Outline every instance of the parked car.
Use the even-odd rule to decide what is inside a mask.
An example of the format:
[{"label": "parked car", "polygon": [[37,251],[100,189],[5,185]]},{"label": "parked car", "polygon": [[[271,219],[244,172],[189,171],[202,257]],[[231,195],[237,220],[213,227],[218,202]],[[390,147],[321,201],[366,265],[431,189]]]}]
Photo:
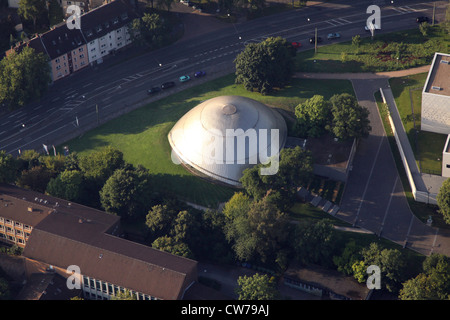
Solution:
[{"label": "parked car", "polygon": [[172,87],[175,86],[175,82],[171,81],[172,82],[166,82],[161,85],[161,89],[167,89]]},{"label": "parked car", "polygon": [[[310,44],[314,44],[315,42],[315,37],[311,37],[309,40]],[[317,43],[318,43],[322,42],[322,38],[321,37],[317,37]]]},{"label": "parked car", "polygon": [[336,39],[340,38],[342,36],[338,33],[331,33],[327,35],[327,39],[329,40]]},{"label": "parked car", "polygon": [[147,91],[149,95],[150,94],[154,94],[157,93],[161,91],[161,88],[159,87],[155,87],[151,88]]},{"label": "parked car", "polygon": [[188,75],[184,75],[180,77],[179,80],[181,82],[186,82],[190,80],[190,76]]},{"label": "parked car", "polygon": [[416,20],[417,23],[429,22],[429,18],[425,16],[419,16],[421,17],[417,17]]},{"label": "parked car", "polygon": [[291,45],[295,48],[299,48],[303,45],[299,42],[292,42]]},{"label": "parked car", "polygon": [[206,75],[206,72],[202,71],[197,71],[199,72],[195,72],[194,76],[197,78],[198,78],[202,77]]},{"label": "parked car", "polygon": [[[378,25],[374,24],[374,28],[375,30],[379,30],[380,28]],[[370,31],[369,27],[366,25],[365,27],[365,31]]]}]

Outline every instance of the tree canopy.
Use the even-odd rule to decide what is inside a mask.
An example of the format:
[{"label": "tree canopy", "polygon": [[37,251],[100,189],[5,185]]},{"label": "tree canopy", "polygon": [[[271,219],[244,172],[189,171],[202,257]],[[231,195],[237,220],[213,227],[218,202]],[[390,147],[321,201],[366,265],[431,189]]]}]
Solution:
[{"label": "tree canopy", "polygon": [[297,120],[295,129],[297,134],[302,137],[318,137],[322,135],[325,131],[326,126],[330,122],[331,118],[331,104],[328,100],[327,102],[324,97],[320,95],[314,95],[312,98],[308,99],[304,102],[299,104],[295,109],[295,115]]},{"label": "tree canopy", "polygon": [[423,263],[423,272],[419,274],[414,278],[403,283],[403,287],[400,291],[399,298],[402,300],[450,300],[450,258],[441,254],[434,253],[426,257]]},{"label": "tree canopy", "polygon": [[276,287],[276,283],[272,277],[271,279],[268,275],[255,273],[253,276],[240,276],[237,281],[238,287],[235,292],[238,294],[238,300],[273,300],[278,299],[280,295]]},{"label": "tree canopy", "polygon": [[444,220],[448,225],[450,222],[450,179],[446,179],[442,184],[442,185],[438,193],[436,198],[439,209],[440,215],[441,213],[444,219]]},{"label": "tree canopy", "polygon": [[51,81],[50,74],[50,68],[46,58],[42,53],[36,54],[34,49],[29,47],[24,47],[20,53],[14,52],[3,58],[0,62],[0,106],[3,102],[10,109],[18,108],[35,99],[41,97]]},{"label": "tree canopy", "polygon": [[356,138],[363,138],[368,136],[371,130],[370,121],[368,117],[370,112],[366,108],[359,105],[357,99],[353,96],[347,93],[342,93],[344,94],[335,95],[330,98],[332,117],[330,132],[331,130],[335,137],[341,140],[346,140]]},{"label": "tree canopy", "polygon": [[243,84],[246,89],[250,91],[255,91],[265,94],[269,93],[274,87],[283,87],[288,84],[292,76],[295,51],[292,50],[292,46],[284,39],[280,37],[271,37],[259,43],[249,43],[242,52],[238,54],[234,62],[236,69],[236,83]]}]

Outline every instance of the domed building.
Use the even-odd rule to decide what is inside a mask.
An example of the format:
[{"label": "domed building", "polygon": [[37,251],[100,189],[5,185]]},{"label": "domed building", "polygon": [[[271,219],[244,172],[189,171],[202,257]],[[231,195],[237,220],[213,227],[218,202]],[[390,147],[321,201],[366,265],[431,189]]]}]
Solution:
[{"label": "domed building", "polygon": [[188,112],[177,122],[169,133],[168,137],[172,150],[172,160],[177,163],[181,163],[195,173],[235,186],[240,186],[239,180],[244,169],[251,167],[258,163],[268,163],[273,162],[273,157],[277,157],[284,146],[287,138],[287,127],[284,119],[277,111],[259,102],[249,98],[238,96],[220,96],[202,102]]}]

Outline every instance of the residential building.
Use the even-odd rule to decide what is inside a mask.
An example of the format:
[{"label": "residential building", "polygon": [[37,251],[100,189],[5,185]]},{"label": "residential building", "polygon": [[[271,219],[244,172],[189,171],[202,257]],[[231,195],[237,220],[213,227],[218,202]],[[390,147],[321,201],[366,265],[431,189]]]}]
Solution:
[{"label": "residential building", "polygon": [[129,23],[138,16],[127,0],[117,0],[96,8],[81,16],[81,30],[86,40],[89,60],[90,64],[102,63],[104,57],[130,44],[131,42],[131,37],[128,30]]},{"label": "residential building", "polygon": [[37,274],[57,274],[67,279],[72,273],[70,267],[76,266],[79,271],[76,278],[79,282],[83,297],[87,299],[108,299],[120,292],[130,291],[137,299],[150,300],[160,299],[169,300],[182,299],[187,291],[197,280],[197,261],[166,253],[122,238],[120,218],[92,208],[28,190],[22,189],[12,185],[0,184],[0,215],[3,231],[0,230],[0,240],[12,244],[16,244],[24,248],[25,270],[28,280]]},{"label": "residential building", "polygon": [[49,57],[51,69],[52,80],[58,80],[89,65],[87,50],[87,47],[80,29],[69,29],[65,23],[65,22],[56,26],[51,30],[41,35],[41,39],[44,46]]}]

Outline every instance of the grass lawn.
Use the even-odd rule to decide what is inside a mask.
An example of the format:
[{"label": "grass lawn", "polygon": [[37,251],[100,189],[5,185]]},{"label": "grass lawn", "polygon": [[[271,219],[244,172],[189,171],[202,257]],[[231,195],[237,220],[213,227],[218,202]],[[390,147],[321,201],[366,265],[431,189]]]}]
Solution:
[{"label": "grass lawn", "polygon": [[[435,52],[447,52],[450,45],[450,36],[446,33],[438,26],[433,26],[426,38],[420,33],[419,28],[385,34],[375,35],[373,41],[370,37],[361,37],[361,42],[358,49],[352,45],[352,41],[343,42],[319,47],[316,54],[313,49],[298,53],[296,59],[296,69],[300,72],[333,72],[337,73],[348,72],[372,72],[389,71],[409,68],[429,64]],[[399,43],[403,44],[403,48],[398,46]],[[326,35],[318,35],[326,39]],[[399,61],[396,59],[400,51]]]},{"label": "grass lawn", "polygon": [[167,136],[173,126],[179,118],[202,101],[221,95],[240,95],[255,99],[273,107],[292,112],[296,105],[315,94],[320,94],[329,99],[333,94],[347,92],[354,95],[353,89],[350,82],[345,80],[315,80],[293,79],[291,85],[270,95],[262,96],[261,94],[247,91],[240,85],[233,84],[236,77],[232,74],[185,90],[149,104],[109,122],[66,143],[72,151],[76,151],[81,155],[85,155],[102,146],[110,145],[123,152],[125,161],[135,165],[144,165],[153,175],[154,183],[162,190],[169,191],[180,198],[197,204],[216,208],[219,203],[226,201],[231,197],[236,189],[229,187],[208,182],[192,174],[179,165],[173,164],[171,160],[171,151]]},{"label": "grass lawn", "polygon": [[413,151],[415,155],[416,161],[421,172],[440,175],[442,167],[442,152],[447,136],[445,135],[422,131],[420,130],[421,118],[421,104],[422,90],[428,73],[423,73],[404,77],[390,79],[390,85],[406,132]]}]

